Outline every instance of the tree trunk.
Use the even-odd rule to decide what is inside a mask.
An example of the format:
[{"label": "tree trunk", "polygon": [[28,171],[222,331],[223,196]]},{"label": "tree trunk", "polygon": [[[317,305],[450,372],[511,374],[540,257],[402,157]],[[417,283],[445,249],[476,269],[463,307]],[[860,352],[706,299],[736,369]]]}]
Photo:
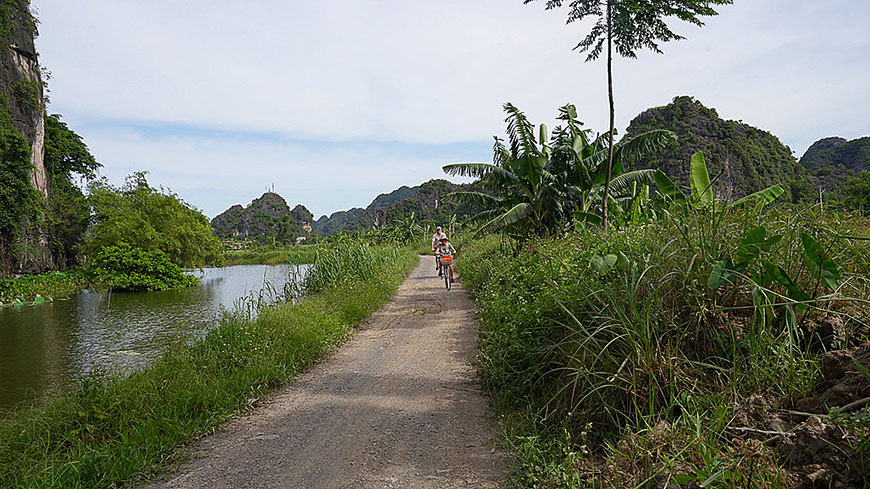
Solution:
[{"label": "tree trunk", "polygon": [[614,145],[615,107],[614,106],[613,86],[612,65],[612,13],[611,0],[607,0],[607,40],[608,44],[607,49],[607,62],[608,84],[609,104],[610,118],[609,137],[608,160],[605,185],[603,195],[602,210],[603,224],[605,231],[608,229],[608,210],[609,188],[611,183]]}]

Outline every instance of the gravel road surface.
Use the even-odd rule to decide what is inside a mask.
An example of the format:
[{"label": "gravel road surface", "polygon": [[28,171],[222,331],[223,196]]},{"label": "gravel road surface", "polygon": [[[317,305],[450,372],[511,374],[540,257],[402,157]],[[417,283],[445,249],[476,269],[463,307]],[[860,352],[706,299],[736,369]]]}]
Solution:
[{"label": "gravel road surface", "polygon": [[374,315],[340,350],[282,389],[251,414],[231,422],[220,434],[203,440],[195,447],[193,460],[147,488],[441,488],[501,488],[508,472],[504,454],[493,443],[496,427],[489,417],[488,401],[481,392],[472,363],[477,351],[477,331],[473,305],[460,283],[449,292],[435,274],[432,257],[425,257],[403,284],[394,299]]}]

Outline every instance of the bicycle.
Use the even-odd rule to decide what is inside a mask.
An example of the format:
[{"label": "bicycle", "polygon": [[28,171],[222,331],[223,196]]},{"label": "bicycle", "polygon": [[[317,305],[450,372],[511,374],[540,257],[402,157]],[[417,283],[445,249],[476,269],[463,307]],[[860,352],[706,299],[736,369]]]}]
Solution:
[{"label": "bicycle", "polygon": [[443,277],[445,281],[446,289],[449,290],[451,289],[453,280],[452,265],[453,261],[452,258],[452,254],[441,254],[441,270]]}]

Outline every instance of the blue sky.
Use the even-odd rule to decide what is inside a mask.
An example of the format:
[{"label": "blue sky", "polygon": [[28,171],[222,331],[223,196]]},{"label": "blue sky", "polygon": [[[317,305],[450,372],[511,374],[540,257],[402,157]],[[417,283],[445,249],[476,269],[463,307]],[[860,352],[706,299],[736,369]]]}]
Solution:
[{"label": "blue sky", "polygon": [[[571,101],[589,128],[607,129],[606,73],[602,62],[585,63],[572,49],[588,25],[564,25],[565,11],[544,11],[542,1],[524,6],[521,0],[347,0],[328,2],[197,0],[33,0],[41,23],[37,45],[42,62],[52,73],[49,112],[58,113],[86,140],[110,180],[119,184],[131,171],[148,170],[153,184],[167,186],[211,217],[237,202],[245,205],[271,185],[293,205],[303,202],[316,216],[369,203],[377,194],[442,176],[441,165],[458,161],[488,161],[492,135],[504,133],[501,105],[508,100],[526,111],[533,121],[552,123],[557,107]],[[689,39],[664,46],[665,55],[642,53],[638,60],[620,60],[615,64],[617,125],[622,130],[642,109],[666,104],[676,95],[693,95],[726,118],[740,120],[775,133],[800,156],[815,139],[835,135],[852,138],[870,134],[870,97],[866,96],[870,72],[870,1],[737,0],[701,29],[686,25],[673,25]]]}]

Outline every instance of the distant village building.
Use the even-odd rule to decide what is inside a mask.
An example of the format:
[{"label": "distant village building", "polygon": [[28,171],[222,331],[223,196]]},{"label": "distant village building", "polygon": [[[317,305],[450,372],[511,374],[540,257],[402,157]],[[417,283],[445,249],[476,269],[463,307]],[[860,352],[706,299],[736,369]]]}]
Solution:
[{"label": "distant village building", "polygon": [[312,227],[310,224],[306,224],[302,226],[302,229],[307,233],[311,233],[312,231]]},{"label": "distant village building", "polygon": [[296,245],[302,245],[306,243],[307,239],[306,237],[302,236],[296,238]]}]

